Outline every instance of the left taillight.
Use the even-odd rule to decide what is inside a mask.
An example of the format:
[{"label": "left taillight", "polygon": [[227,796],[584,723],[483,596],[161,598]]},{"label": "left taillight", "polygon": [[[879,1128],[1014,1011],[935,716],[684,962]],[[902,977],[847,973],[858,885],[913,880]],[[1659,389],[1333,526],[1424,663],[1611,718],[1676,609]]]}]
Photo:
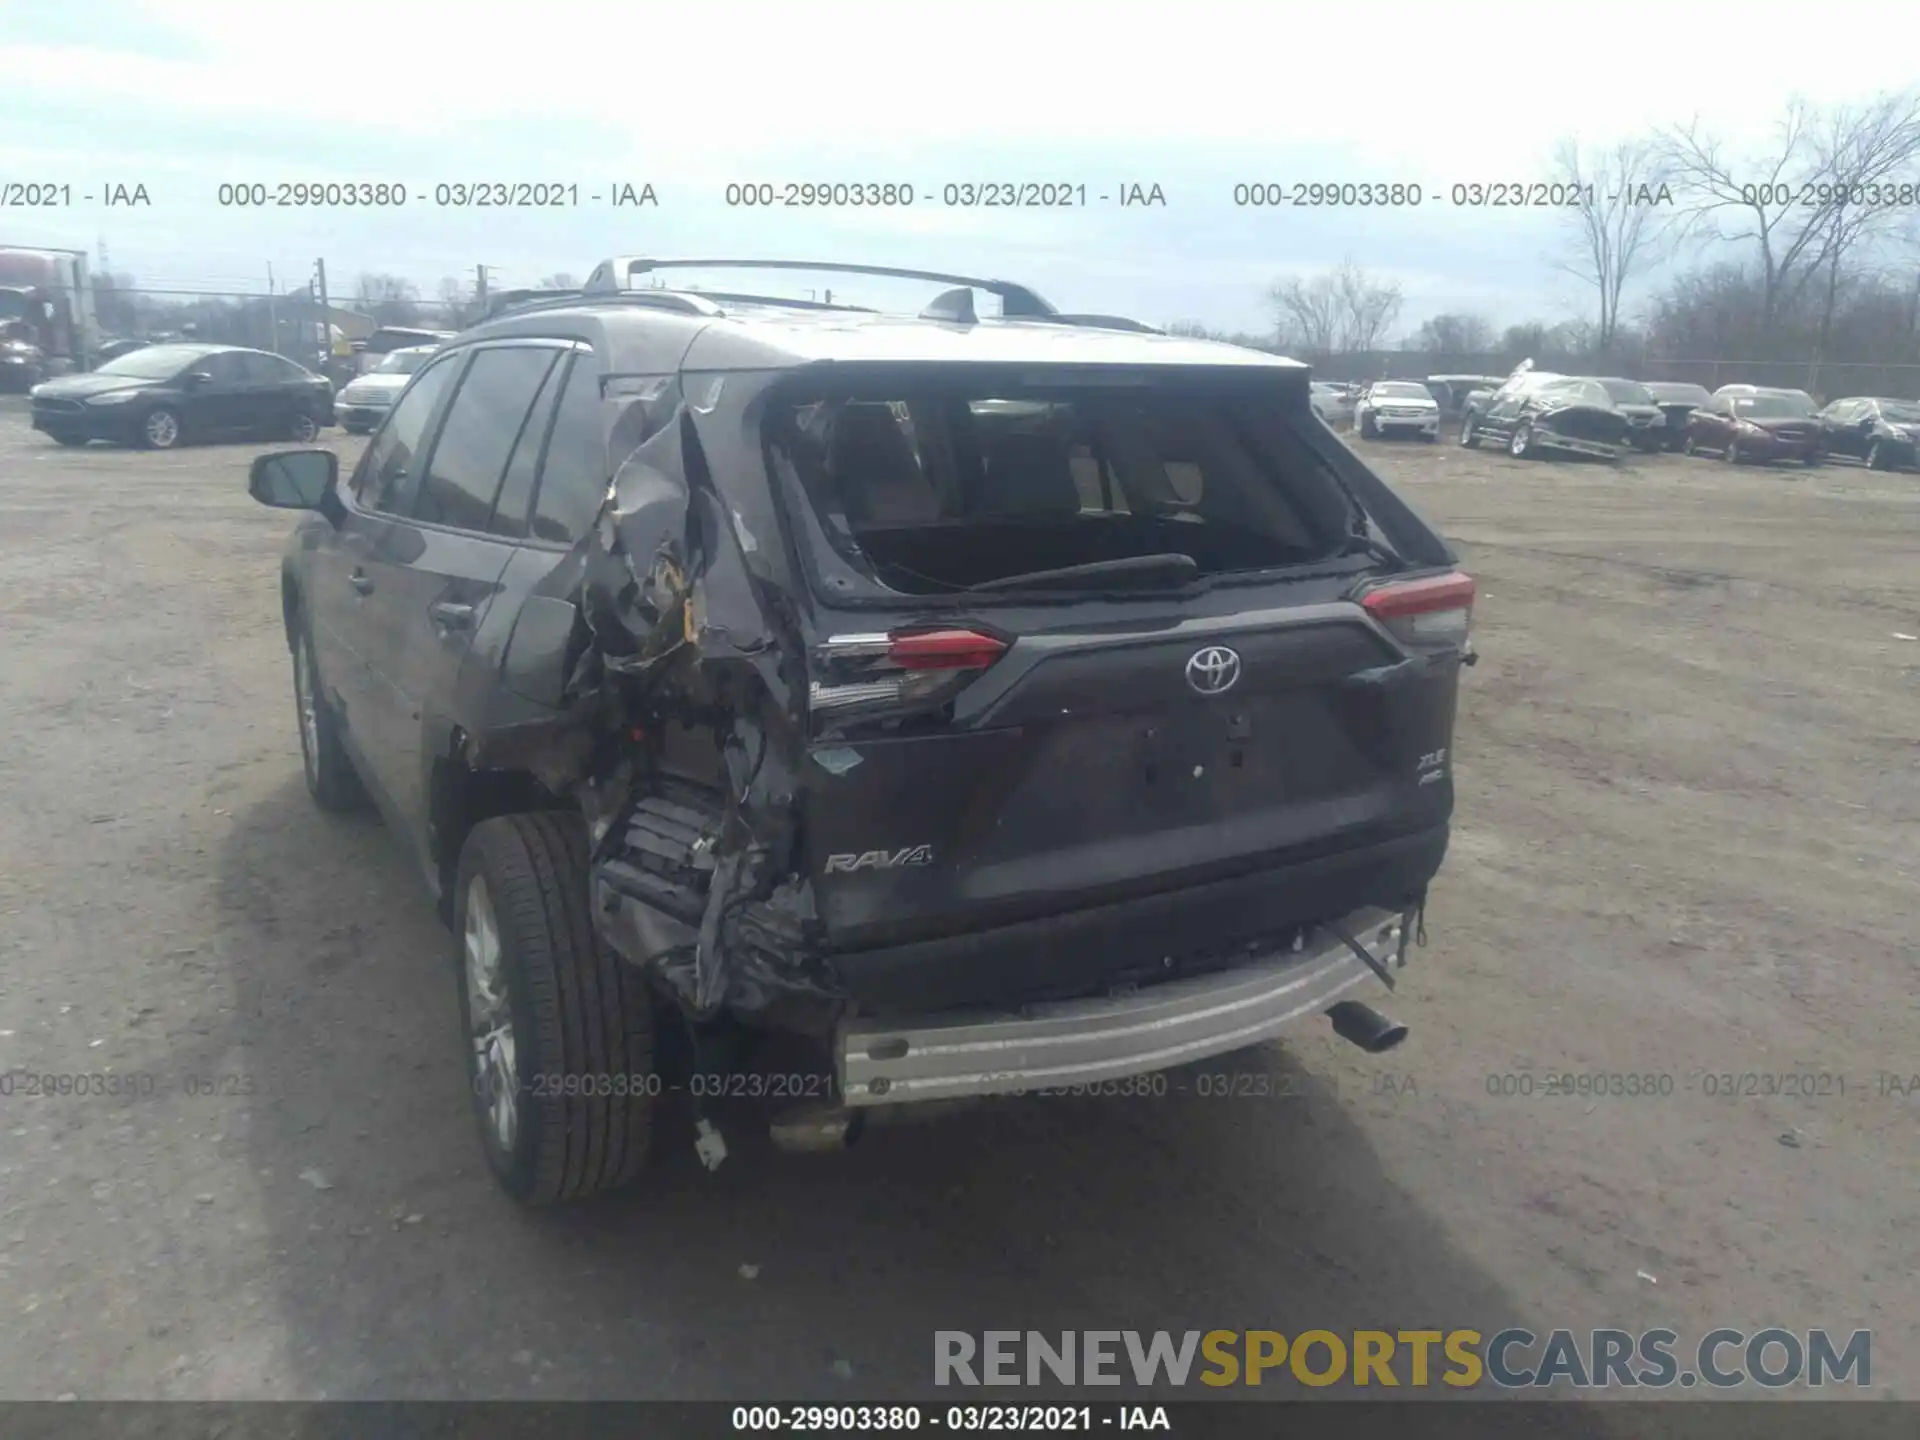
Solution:
[{"label": "left taillight", "polygon": [[1007,641],[985,632],[962,627],[833,636],[814,649],[815,675],[809,686],[810,709],[817,719],[832,721],[854,718],[884,718],[887,714],[920,710],[945,702],[999,659],[1009,647]]},{"label": "left taillight", "polygon": [[1476,583],[1462,572],[1448,574],[1382,584],[1368,591],[1359,602],[1370,615],[1403,642],[1419,649],[1467,648]]}]

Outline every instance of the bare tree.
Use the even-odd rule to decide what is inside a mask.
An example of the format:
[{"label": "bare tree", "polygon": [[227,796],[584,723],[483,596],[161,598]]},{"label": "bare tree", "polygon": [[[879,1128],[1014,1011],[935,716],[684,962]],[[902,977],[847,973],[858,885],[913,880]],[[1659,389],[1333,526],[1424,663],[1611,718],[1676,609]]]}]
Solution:
[{"label": "bare tree", "polygon": [[1784,309],[1825,266],[1832,278],[1836,302],[1845,253],[1893,218],[1842,212],[1896,209],[1875,204],[1871,188],[1909,169],[1920,154],[1920,97],[1902,91],[1856,106],[1823,112],[1796,99],[1783,115],[1768,153],[1752,162],[1729,157],[1721,143],[1701,130],[1697,121],[1662,132],[1654,145],[1680,192],[1693,197],[1682,210],[1687,234],[1752,246],[1760,285],[1761,329],[1771,334]]},{"label": "bare tree", "polygon": [[1471,314],[1449,313],[1436,316],[1424,321],[1407,343],[1407,348],[1431,354],[1458,355],[1473,355],[1491,352],[1496,348],[1493,327],[1484,317]]},{"label": "bare tree", "polygon": [[568,272],[557,272],[539,280],[537,288],[571,290],[579,288],[579,282]]},{"label": "bare tree", "polygon": [[438,283],[436,291],[438,304],[444,313],[444,322],[448,328],[458,329],[464,327],[473,308],[471,282],[452,276],[444,276]]},{"label": "bare tree", "polygon": [[1310,354],[1329,354],[1376,350],[1403,306],[1403,294],[1399,283],[1376,280],[1349,259],[1334,270],[1307,280],[1296,277],[1275,283],[1268,291],[1278,333],[1298,340],[1299,348]]},{"label": "bare tree", "polygon": [[356,303],[381,325],[406,326],[416,323],[419,317],[417,289],[413,283],[400,277],[378,273],[363,273],[357,278]]},{"label": "bare tree", "polygon": [[1666,182],[1666,159],[1653,144],[1643,141],[1623,141],[1598,156],[1584,156],[1576,139],[1565,139],[1555,152],[1558,178],[1573,189],[1579,203],[1565,211],[1572,229],[1567,257],[1555,263],[1562,269],[1595,289],[1597,304],[1591,347],[1604,354],[1614,347],[1623,294],[1645,266],[1659,259],[1668,228],[1657,212],[1657,198]]},{"label": "bare tree", "polygon": [[1920,92],[1908,91],[1882,96],[1860,107],[1840,107],[1826,114],[1816,144],[1823,168],[1832,175],[1834,191],[1822,219],[1820,267],[1825,271],[1821,315],[1815,350],[1816,362],[1829,339],[1839,297],[1854,257],[1891,233],[1911,209],[1883,202],[1905,182],[1909,185],[1914,162],[1920,159]]}]

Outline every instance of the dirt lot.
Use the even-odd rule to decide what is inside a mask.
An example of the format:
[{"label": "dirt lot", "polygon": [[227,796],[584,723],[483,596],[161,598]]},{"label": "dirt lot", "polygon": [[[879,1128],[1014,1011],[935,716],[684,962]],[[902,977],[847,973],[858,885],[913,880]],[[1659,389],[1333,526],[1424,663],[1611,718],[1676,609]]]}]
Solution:
[{"label": "dirt lot", "polygon": [[[447,937],[380,826],[320,815],[302,791],[275,576],[286,521],[245,498],[243,447],[152,454],[60,450],[28,432],[16,404],[0,427],[0,1068],[155,1075],[154,1097],[0,1098],[0,1397],[893,1397],[927,1393],[935,1329],[1460,1326],[1872,1327],[1876,1392],[1920,1397],[1919,1102],[1879,1078],[1920,1073],[1913,927],[1920,884],[1920,641],[1920,547],[1920,476],[1737,469],[1698,459],[1555,465],[1411,444],[1364,447],[1458,545],[1484,590],[1456,749],[1461,811],[1454,850],[1395,1010],[1413,1029],[1403,1048],[1375,1062],[1317,1026],[1234,1067],[1275,1076],[1268,1098],[1038,1101],[878,1132],[848,1155],[783,1158],[749,1146],[711,1177],[677,1144],[648,1189],[580,1212],[529,1219],[493,1191],[469,1127]],[[1666,1077],[1649,1097],[1548,1096],[1555,1072]],[[1807,1096],[1725,1095],[1784,1073],[1831,1077]]]}]

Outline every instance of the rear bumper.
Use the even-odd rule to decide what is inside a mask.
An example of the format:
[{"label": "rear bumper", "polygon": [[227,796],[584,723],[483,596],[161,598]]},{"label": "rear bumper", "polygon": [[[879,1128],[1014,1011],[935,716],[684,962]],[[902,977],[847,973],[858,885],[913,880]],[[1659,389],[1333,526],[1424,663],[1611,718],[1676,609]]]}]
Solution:
[{"label": "rear bumper", "polygon": [[1441,868],[1450,834],[1445,822],[1415,832],[1374,840],[1225,879],[943,937],[833,954],[827,958],[838,989],[869,1015],[911,1015],[1006,1007],[1103,993],[1122,983],[1160,983],[1171,956],[1177,977],[1221,969],[1239,955],[1293,928],[1372,907],[1390,910],[1416,900]]},{"label": "rear bumper", "polygon": [[[1098,1083],[1163,1070],[1257,1044],[1324,1010],[1358,987],[1379,984],[1376,974],[1339,938],[1319,927],[1294,951],[1257,958],[1218,973],[1144,987],[1128,994],[1029,1006],[1014,1014],[986,1011],[921,1019],[857,1019],[844,1024],[835,1037],[835,1062],[840,1093],[849,1107],[866,1108]],[[1400,916],[1371,906],[1346,917],[1339,927],[1389,969],[1399,948]]]}]

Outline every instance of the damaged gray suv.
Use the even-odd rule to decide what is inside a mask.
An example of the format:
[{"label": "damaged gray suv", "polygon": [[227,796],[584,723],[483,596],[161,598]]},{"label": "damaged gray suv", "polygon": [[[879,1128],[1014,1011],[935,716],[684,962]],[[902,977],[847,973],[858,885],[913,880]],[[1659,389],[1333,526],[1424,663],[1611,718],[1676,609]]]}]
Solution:
[{"label": "damaged gray suv", "polygon": [[[922,1102],[1080,1087],[1096,1094],[1253,1044],[1324,1012],[1347,1039],[1380,1051],[1406,1034],[1355,993],[1395,983],[1446,848],[1453,797],[1452,735],[1474,590],[1446,544],[1313,416],[1306,366],[1109,317],[1064,314],[1019,284],[874,267],[619,258],[599,265],[584,290],[513,307],[460,335],[415,374],[349,476],[329,450],[284,450],[255,460],[250,492],[265,505],[308,510],[285,555],[281,591],[308,789],[328,809],[374,801],[418,865],[456,937],[465,1048],[486,1155],[507,1191],[528,1204],[582,1197],[636,1177],[670,1097],[688,1099],[702,1160],[725,1155],[719,1098],[773,1097],[817,1132],[845,1138],[868,1114]],[[923,311],[900,314],[748,294],[659,288],[659,271],[694,265],[841,271],[946,286]]]}]

